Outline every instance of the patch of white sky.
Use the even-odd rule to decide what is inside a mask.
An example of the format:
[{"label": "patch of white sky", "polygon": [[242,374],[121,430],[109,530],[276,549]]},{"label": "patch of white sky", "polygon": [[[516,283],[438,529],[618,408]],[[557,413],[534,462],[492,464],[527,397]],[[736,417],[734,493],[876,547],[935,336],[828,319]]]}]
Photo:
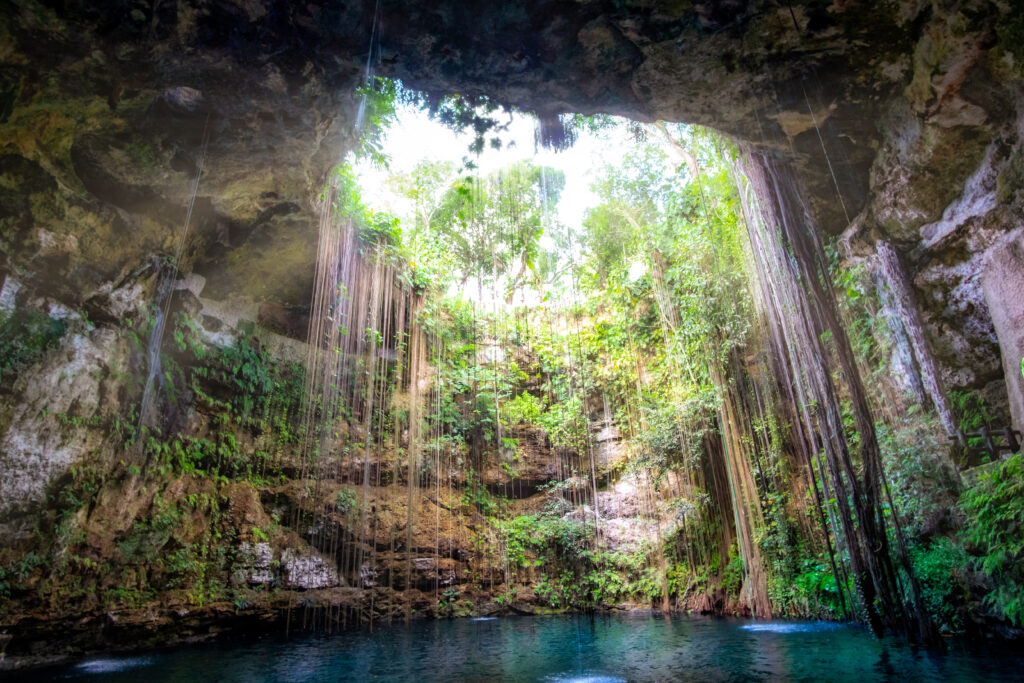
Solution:
[{"label": "patch of white sky", "polygon": [[[591,187],[605,166],[619,164],[635,142],[623,124],[597,132],[581,131],[575,143],[568,150],[556,151],[536,146],[535,141],[535,118],[514,112],[507,129],[499,132],[503,147],[497,150],[489,146],[477,157],[468,152],[473,137],[469,132],[458,133],[431,119],[425,111],[411,106],[401,106],[396,121],[388,130],[383,142],[383,152],[390,158],[389,169],[377,168],[367,161],[360,161],[355,167],[363,198],[370,208],[402,217],[408,215],[411,209],[410,201],[394,192],[387,181],[390,176],[411,172],[420,161],[450,161],[460,166],[465,158],[472,158],[482,176],[523,160],[529,160],[538,165],[562,171],[565,176],[565,185],[557,206],[557,217],[561,223],[575,230],[581,228],[587,209],[598,205],[599,199]],[[553,244],[542,236],[541,246],[551,249]]]},{"label": "patch of white sky", "polygon": [[[595,132],[581,130],[572,146],[562,151],[547,149],[535,143],[536,118],[513,112],[507,128],[497,133],[503,143],[499,150],[488,146],[477,156],[468,151],[474,137],[468,132],[458,133],[430,118],[426,111],[405,104],[398,109],[396,120],[387,131],[382,142],[382,151],[390,160],[386,169],[377,167],[367,160],[360,160],[354,166],[362,198],[369,208],[408,220],[413,212],[412,202],[394,190],[388,178],[410,172],[422,161],[449,161],[456,165],[458,174],[478,173],[482,176],[524,160],[564,172],[565,184],[556,207],[556,220],[575,233],[580,235],[587,210],[598,205],[600,200],[592,187],[608,166],[621,166],[624,158],[637,144],[624,119],[612,119],[617,124]],[[499,293],[507,283],[507,277],[503,276],[489,288],[484,288],[480,303],[497,309],[508,305]],[[536,306],[550,294],[523,287],[517,295],[517,304]],[[476,278],[470,277],[461,290],[453,283],[448,295],[478,300]],[[647,271],[647,263],[638,259],[629,269],[629,279],[636,280]],[[550,252],[558,248],[546,228],[539,245]],[[556,296],[554,302],[567,295],[573,303],[578,294],[573,287],[571,292]],[[468,170],[462,166],[467,157],[476,164],[477,170]],[[570,258],[580,256],[578,244]]]}]

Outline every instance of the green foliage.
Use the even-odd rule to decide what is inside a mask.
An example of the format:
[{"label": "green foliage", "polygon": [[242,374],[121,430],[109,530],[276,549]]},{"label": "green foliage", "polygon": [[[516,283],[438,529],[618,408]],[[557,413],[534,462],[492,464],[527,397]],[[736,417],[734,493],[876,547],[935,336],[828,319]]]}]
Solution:
[{"label": "green foliage", "polygon": [[[206,357],[207,347],[201,338],[199,328],[195,321],[186,312],[176,312],[174,316],[174,323],[172,331],[173,340],[178,352],[189,355],[197,361],[201,361]],[[143,346],[140,341],[140,348]]]},{"label": "green foliage", "polygon": [[463,504],[475,506],[485,517],[493,517],[499,510],[499,501],[487,488],[481,481],[475,470],[468,470],[466,477],[466,485],[463,491],[462,498]]},{"label": "green foliage", "polygon": [[396,119],[397,105],[410,96],[402,91],[401,84],[392,79],[380,78],[374,78],[356,90],[361,99],[359,128],[352,133],[355,138],[354,152],[357,158],[365,158],[377,166],[386,166],[389,161],[383,151],[382,145],[385,132]]},{"label": "green foliage", "polygon": [[909,534],[914,537],[921,533],[929,520],[954,506],[960,490],[959,477],[948,464],[949,442],[942,440],[944,433],[936,418],[930,415],[916,413],[905,416],[893,426],[880,423],[876,424],[876,432],[885,467],[891,482],[894,501]]},{"label": "green foliage", "polygon": [[638,437],[638,441],[643,445],[648,461],[645,466],[653,466],[660,472],[669,469],[675,464],[679,464],[682,454],[682,446],[686,440],[681,431],[682,423],[679,407],[668,402],[651,400],[646,402],[641,408],[644,414],[646,428]]},{"label": "green foliage", "polygon": [[65,321],[52,318],[42,313],[29,310],[18,310],[11,314],[0,312],[0,379],[17,373],[20,369],[39,361],[47,350],[56,347],[60,339],[64,336],[67,327]]},{"label": "green foliage", "polygon": [[470,278],[476,278],[479,295],[485,286],[496,287],[500,281],[509,295],[542,276],[539,260],[543,254],[540,241],[545,229],[545,216],[553,213],[565,180],[562,172],[523,161],[482,177],[471,175],[453,179],[444,178],[449,183],[442,193],[440,186],[433,187],[429,199],[425,200],[420,186],[430,187],[441,184],[430,167],[421,167],[417,172],[428,177],[394,178],[391,183],[408,188],[418,207],[408,245],[417,266],[435,274],[439,288],[444,289],[454,280],[464,285]]},{"label": "green foliage", "polygon": [[965,432],[977,432],[981,427],[991,425],[992,417],[982,396],[975,392],[968,391],[950,390],[948,396],[957,424],[958,429]]},{"label": "green foliage", "polygon": [[516,517],[507,522],[500,522],[497,527],[503,536],[510,566],[519,567],[539,566],[546,563],[572,567],[577,567],[589,557],[589,542],[595,532],[592,525],[552,515],[530,515]]},{"label": "green foliage", "polygon": [[438,616],[450,618],[455,617],[456,608],[459,597],[458,589],[454,587],[449,587],[439,596],[437,612]]},{"label": "green foliage", "polygon": [[[180,590],[189,602],[200,606],[208,601],[222,598],[226,590],[221,578],[229,565],[229,549],[236,532],[230,528],[226,534],[220,530],[223,498],[205,493],[193,493],[176,500],[170,500],[158,495],[148,516],[140,516],[129,531],[117,543],[123,565],[143,567],[149,576],[148,589],[153,591]],[[126,587],[126,591],[108,593],[107,600],[111,602],[142,600],[152,596],[136,587]],[[254,528],[254,537],[258,539],[264,531]]]},{"label": "green foliage", "polygon": [[585,416],[582,401],[579,396],[573,396],[567,400],[552,404],[547,411],[540,415],[539,422],[549,436],[553,445],[566,448],[577,453],[586,453],[590,443],[589,422]]},{"label": "green foliage", "polygon": [[541,424],[541,416],[544,411],[544,402],[526,391],[524,391],[502,406],[502,416],[506,424],[510,426],[523,424],[528,425],[536,425]]},{"label": "green foliage", "polygon": [[180,528],[185,516],[183,512],[172,506],[159,505],[151,517],[137,520],[128,535],[117,544],[123,561],[130,564],[141,564],[151,559],[160,557],[161,552]]},{"label": "green foliage", "polygon": [[[196,323],[185,313],[177,313],[174,319],[173,334],[173,354],[164,354],[163,359],[169,401],[191,396],[208,412],[213,413],[210,432],[202,437],[177,437],[164,439],[158,434],[149,435],[146,446],[165,463],[172,464],[181,472],[213,473],[233,477],[263,477],[270,452],[298,440],[296,419],[300,413],[305,369],[298,364],[273,359],[268,355],[251,327],[226,347],[211,347],[204,341]],[[252,434],[267,436],[261,448],[257,446],[252,454],[243,454],[239,445],[239,428],[247,428]]]},{"label": "green foliage", "polygon": [[263,451],[243,452],[234,434],[227,426],[231,423],[222,419],[222,430],[213,432],[209,438],[194,437],[179,435],[166,439],[156,436],[148,436],[144,445],[146,453],[157,462],[158,473],[164,475],[172,472],[203,477],[244,479],[261,476],[265,469],[270,455]]},{"label": "green foliage", "polygon": [[133,161],[135,161],[143,170],[150,171],[158,170],[159,166],[157,152],[152,141],[139,136],[133,136],[129,142],[125,145],[125,151]]},{"label": "green foliage", "polygon": [[742,557],[740,556],[736,544],[730,547],[729,560],[723,572],[723,577],[722,586],[728,595],[738,597],[743,583],[745,571]]},{"label": "green foliage", "polygon": [[928,611],[944,631],[959,632],[963,630],[962,609],[970,597],[966,574],[971,565],[971,559],[961,544],[955,540],[945,537],[937,537],[925,548],[916,548],[912,554],[914,571],[920,583],[924,603]]},{"label": "green foliage", "polygon": [[337,493],[334,506],[336,511],[341,515],[346,516],[354,512],[358,506],[358,497],[353,489],[347,487],[342,489]]},{"label": "green foliage", "polygon": [[975,566],[992,578],[996,588],[983,599],[986,605],[1015,625],[1024,625],[1024,526],[1024,457],[1017,453],[992,472],[984,476],[979,484],[963,493],[960,502],[967,520],[960,534],[971,554],[976,556]]},{"label": "green foliage", "polygon": [[230,389],[231,403],[237,413],[246,416],[251,414],[258,405],[262,407],[269,394],[274,387],[274,380],[268,359],[250,335],[239,339],[234,343],[215,352],[212,364],[219,369],[216,372],[221,383]]},{"label": "green foliage", "polygon": [[594,550],[594,526],[589,522],[581,522],[561,515],[554,509],[549,513],[518,516],[505,522],[498,522],[496,527],[504,545],[508,566],[515,571],[535,569],[540,572],[540,579],[533,587],[535,594],[553,608],[581,610],[613,605],[630,598],[650,601],[662,595],[663,580],[658,570],[650,561],[651,548],[644,544],[630,552],[610,552]]},{"label": "green foliage", "polygon": [[544,599],[553,609],[582,609],[592,606],[590,600],[590,592],[585,582],[575,573],[567,569],[562,569],[559,573],[550,576],[546,573],[542,573],[539,581],[534,587],[535,594]]},{"label": "green foliage", "polygon": [[1012,54],[1014,59],[1014,68],[1018,74],[1024,74],[1024,34],[1024,0],[1012,0],[1008,3],[1009,9],[1002,16],[996,26],[999,47],[1003,50]]},{"label": "green foliage", "polygon": [[45,565],[45,559],[36,551],[32,550],[22,554],[11,566],[0,567],[0,597],[7,599],[15,592],[24,590],[24,585],[27,579],[39,568]]},{"label": "green foliage", "polygon": [[[978,392],[968,391],[950,390],[948,394],[951,408],[959,430],[965,433],[977,433],[982,427],[992,428],[993,418],[983,397]],[[967,438],[966,452],[958,452],[956,456],[960,467],[988,462],[990,458],[984,439],[980,437]],[[980,453],[980,458],[973,457]]]},{"label": "green foliage", "polygon": [[487,145],[498,150],[503,146],[499,134],[506,130],[511,120],[507,115],[509,109],[495,100],[484,95],[452,94],[438,97],[425,94],[420,101],[421,106],[425,107],[432,118],[455,131],[460,133],[468,131],[474,136],[468,150],[471,154],[479,155]]}]

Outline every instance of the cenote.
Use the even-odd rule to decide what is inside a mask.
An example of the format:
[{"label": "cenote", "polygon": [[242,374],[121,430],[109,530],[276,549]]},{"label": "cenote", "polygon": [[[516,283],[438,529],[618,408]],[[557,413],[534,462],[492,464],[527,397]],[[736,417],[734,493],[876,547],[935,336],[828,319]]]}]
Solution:
[{"label": "cenote", "polygon": [[253,681],[358,680],[396,681],[415,680],[463,681],[504,680],[604,683],[655,680],[702,680],[706,681],[795,680],[1018,680],[1022,657],[1004,654],[981,657],[957,646],[941,654],[893,640],[877,640],[864,627],[826,622],[766,622],[754,624],[740,619],[705,617],[674,617],[638,612],[626,615],[518,617],[419,622],[333,635],[307,635],[294,638],[272,637],[142,655],[93,657],[69,666],[33,671],[31,680]]},{"label": "cenote", "polygon": [[1024,636],[1024,565],[1021,433],[1024,418],[1024,36],[1020,2],[696,0],[357,1],[183,0],[176,2],[22,0],[0,4],[0,668],[4,675],[182,680],[452,679],[562,680],[769,679],[1001,679],[1020,669],[1015,652]]}]

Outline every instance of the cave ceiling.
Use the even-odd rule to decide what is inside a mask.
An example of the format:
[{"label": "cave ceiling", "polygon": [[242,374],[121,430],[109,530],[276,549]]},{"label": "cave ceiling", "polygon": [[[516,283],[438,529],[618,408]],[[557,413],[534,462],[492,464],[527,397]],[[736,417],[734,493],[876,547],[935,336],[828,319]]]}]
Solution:
[{"label": "cave ceiling", "polygon": [[778,155],[794,166],[818,226],[837,235],[854,222],[869,239],[886,235],[910,258],[920,258],[919,227],[940,219],[1015,109],[1020,73],[998,39],[1011,7],[999,2],[805,0],[781,1],[528,0],[520,2],[398,1],[335,2],[267,0],[148,2],[5,1],[0,4],[0,149],[4,266],[29,279],[43,271],[65,297],[82,298],[137,266],[149,254],[173,249],[198,163],[204,167],[186,261],[208,280],[207,296],[222,297],[242,289],[253,298],[298,307],[308,301],[308,281],[293,274],[308,271],[316,250],[314,206],[328,171],[351,146],[356,93],[369,63],[374,73],[399,78],[407,87],[433,94],[479,95],[548,117],[563,112],[602,113],[703,124]]}]

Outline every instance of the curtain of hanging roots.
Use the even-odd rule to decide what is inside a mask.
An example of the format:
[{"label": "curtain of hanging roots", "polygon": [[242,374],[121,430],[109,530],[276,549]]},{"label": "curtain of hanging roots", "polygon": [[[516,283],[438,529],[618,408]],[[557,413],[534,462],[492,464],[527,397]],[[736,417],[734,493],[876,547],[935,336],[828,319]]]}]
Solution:
[{"label": "curtain of hanging roots", "polygon": [[[757,198],[757,215],[748,220],[748,231],[758,271],[763,274],[762,306],[788,332],[782,337],[780,352],[788,361],[790,380],[800,393],[798,411],[805,422],[806,434],[818,434],[836,504],[837,512],[860,604],[875,632],[887,629],[926,641],[933,641],[936,633],[922,605],[895,510],[890,521],[886,517],[882,499],[884,475],[874,424],[846,332],[840,322],[821,247],[791,170],[767,154],[746,148],[741,164]],[[841,405],[843,396],[849,401],[860,441],[859,453],[851,453],[844,426]],[[897,546],[892,549],[887,526],[892,521]],[[832,370],[837,366],[841,383],[837,385]]]}]

